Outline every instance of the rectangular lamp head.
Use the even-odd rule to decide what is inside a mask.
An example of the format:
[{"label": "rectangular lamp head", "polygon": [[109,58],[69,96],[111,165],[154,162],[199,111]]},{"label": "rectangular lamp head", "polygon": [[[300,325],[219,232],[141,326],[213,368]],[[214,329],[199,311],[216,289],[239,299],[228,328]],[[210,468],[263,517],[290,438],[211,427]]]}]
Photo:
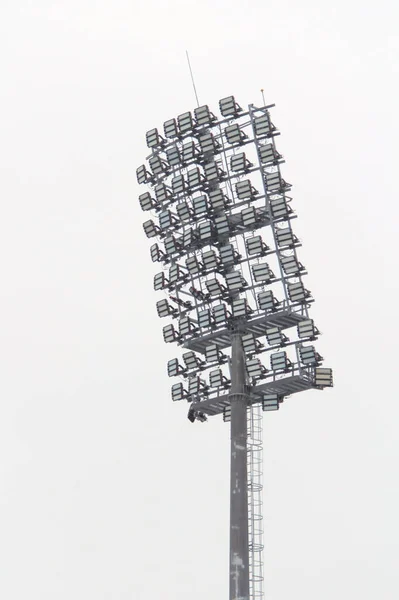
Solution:
[{"label": "rectangular lamp head", "polygon": [[285,371],[289,368],[291,364],[289,360],[285,351],[281,352],[277,353],[271,354],[270,359],[271,363],[271,367],[274,372],[279,371]]},{"label": "rectangular lamp head", "polygon": [[172,400],[175,401],[179,401],[184,400],[187,396],[187,390],[185,390],[182,383],[177,383],[172,386],[171,390]]},{"label": "rectangular lamp head", "polygon": [[236,102],[234,96],[229,96],[224,98],[219,101],[219,108],[221,113],[223,117],[236,117],[242,109]]},{"label": "rectangular lamp head", "polygon": [[315,379],[314,379],[316,387],[322,387],[320,388],[329,387],[333,387],[333,374],[332,369],[319,367],[316,367],[315,370]]},{"label": "rectangular lamp head", "polygon": [[269,312],[275,310],[279,303],[274,296],[272,291],[270,290],[263,292],[258,293],[258,303],[259,309]]},{"label": "rectangular lamp head", "polygon": [[175,119],[172,119],[165,121],[163,125],[164,129],[164,133],[166,137],[170,138],[174,138],[179,136],[179,133],[176,121]]},{"label": "rectangular lamp head", "polygon": [[148,220],[143,223],[143,228],[145,233],[148,238],[156,237],[160,233],[160,229],[155,224],[152,220]]},{"label": "rectangular lamp head", "polygon": [[178,166],[180,165],[181,161],[180,153],[178,147],[175,145],[171,145],[173,146],[169,146],[166,150],[166,154],[167,160],[169,164],[171,167]]}]

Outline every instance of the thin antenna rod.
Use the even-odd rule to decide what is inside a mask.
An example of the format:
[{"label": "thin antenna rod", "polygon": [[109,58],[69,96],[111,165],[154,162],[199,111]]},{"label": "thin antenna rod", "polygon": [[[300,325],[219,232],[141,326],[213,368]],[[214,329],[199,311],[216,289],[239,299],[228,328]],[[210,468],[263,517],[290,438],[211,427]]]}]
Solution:
[{"label": "thin antenna rod", "polygon": [[186,55],[190,73],[191,77],[191,79],[195,95],[197,103],[197,107],[199,107],[199,101],[197,92],[194,79],[190,61],[188,52],[186,49]]},{"label": "thin antenna rod", "polygon": [[259,91],[261,91],[263,102],[264,107],[266,103],[265,104],[264,90],[263,88]]}]

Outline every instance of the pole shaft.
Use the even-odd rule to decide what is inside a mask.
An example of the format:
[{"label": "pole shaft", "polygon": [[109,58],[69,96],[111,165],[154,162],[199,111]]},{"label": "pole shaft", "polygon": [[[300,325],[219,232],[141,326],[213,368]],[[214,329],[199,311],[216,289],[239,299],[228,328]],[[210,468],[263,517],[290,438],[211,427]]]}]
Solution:
[{"label": "pole shaft", "polygon": [[230,600],[249,600],[249,566],[248,531],[248,500],[247,477],[247,403],[245,357],[242,345],[241,334],[233,334],[232,345],[231,374],[231,391],[230,395],[231,407],[231,468],[230,491],[230,592],[229,596]]}]

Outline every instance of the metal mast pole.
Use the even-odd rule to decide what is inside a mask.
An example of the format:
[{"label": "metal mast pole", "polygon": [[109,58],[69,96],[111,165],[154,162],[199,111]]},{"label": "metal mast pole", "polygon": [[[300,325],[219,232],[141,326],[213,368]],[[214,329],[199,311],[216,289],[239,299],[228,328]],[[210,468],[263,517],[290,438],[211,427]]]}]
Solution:
[{"label": "metal mast pole", "polygon": [[230,395],[231,407],[231,468],[230,491],[230,592],[229,596],[230,600],[249,600],[249,556],[248,533],[248,501],[247,478],[247,404],[245,358],[240,333],[235,333],[232,337],[231,382],[231,391]]}]

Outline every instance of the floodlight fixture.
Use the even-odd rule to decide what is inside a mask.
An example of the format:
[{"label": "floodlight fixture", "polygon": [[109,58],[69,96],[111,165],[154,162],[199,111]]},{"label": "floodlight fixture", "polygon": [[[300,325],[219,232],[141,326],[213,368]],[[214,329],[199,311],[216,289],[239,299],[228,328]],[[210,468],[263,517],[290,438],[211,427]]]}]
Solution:
[{"label": "floodlight fixture", "polygon": [[199,152],[197,146],[193,140],[188,140],[183,144],[181,154],[181,159],[183,166],[191,162],[197,160],[199,156]]},{"label": "floodlight fixture", "polygon": [[207,155],[214,155],[220,150],[220,146],[211,132],[207,131],[207,132],[202,134],[199,138],[199,143],[204,157],[207,157]]},{"label": "floodlight fixture", "polygon": [[217,212],[222,211],[226,208],[230,200],[226,197],[221,189],[214,189],[209,192],[209,201],[213,210],[213,211]]},{"label": "floodlight fixture", "polygon": [[237,182],[235,186],[238,199],[242,200],[251,199],[255,197],[259,193],[252,185],[251,181],[248,179],[246,180]]},{"label": "floodlight fixture", "polygon": [[273,219],[278,219],[282,218],[286,219],[292,211],[287,202],[286,198],[283,196],[278,196],[270,199],[270,208]]},{"label": "floodlight fixture", "polygon": [[196,255],[189,255],[186,260],[186,266],[191,275],[196,275],[203,272],[203,264],[199,262],[199,261]]},{"label": "floodlight fixture", "polygon": [[230,382],[227,378],[227,377],[223,375],[223,373],[221,369],[218,369],[210,371],[209,376],[209,383],[210,387],[215,388],[222,388],[220,387],[226,388],[229,386]]},{"label": "floodlight fixture", "polygon": [[248,304],[247,298],[235,298],[232,303],[232,313],[233,317],[238,318],[247,318],[254,312]]},{"label": "floodlight fixture", "polygon": [[170,167],[173,167],[180,166],[181,162],[181,158],[179,149],[176,145],[172,145],[166,148],[166,157]]},{"label": "floodlight fixture", "polygon": [[204,214],[207,214],[209,210],[208,204],[208,200],[206,195],[199,195],[201,196],[197,196],[193,197],[192,202],[195,216],[200,216]]},{"label": "floodlight fixture", "polygon": [[252,265],[252,272],[255,282],[267,282],[274,278],[274,274],[267,263],[261,263]]},{"label": "floodlight fixture", "polygon": [[271,368],[274,372],[283,371],[285,372],[290,369],[291,363],[289,360],[285,351],[274,353],[270,355]]},{"label": "floodlight fixture", "polygon": [[302,303],[306,302],[310,295],[310,292],[307,290],[305,288],[302,281],[298,281],[296,282],[288,282],[287,286],[288,290],[288,295],[292,303],[293,302],[298,302]]},{"label": "floodlight fixture", "polygon": [[183,246],[187,251],[191,249],[195,242],[196,238],[196,232],[195,232],[190,228],[186,228],[183,233],[182,244]]},{"label": "floodlight fixture", "polygon": [[159,262],[165,259],[165,255],[160,249],[157,243],[154,243],[150,248],[150,253],[152,262]]},{"label": "floodlight fixture", "polygon": [[226,283],[228,288],[230,292],[237,292],[243,289],[247,285],[242,275],[241,271],[237,270],[229,272],[225,274]]},{"label": "floodlight fixture", "polygon": [[226,362],[228,360],[226,355],[224,355],[216,344],[214,344],[206,346],[205,351],[205,357],[206,363],[215,363],[222,364]]},{"label": "floodlight fixture", "polygon": [[242,256],[237,252],[232,244],[225,244],[221,246],[220,245],[219,250],[220,257],[223,267],[227,268],[239,262]]},{"label": "floodlight fixture", "polygon": [[176,206],[176,210],[179,218],[182,222],[186,221],[190,221],[192,218],[192,211],[189,206],[189,204],[185,201],[180,201]]},{"label": "floodlight fixture", "polygon": [[300,263],[298,261],[295,255],[288,256],[281,256],[280,258],[282,267],[286,275],[291,275],[298,274],[304,270],[304,266]]},{"label": "floodlight fixture", "polygon": [[184,388],[182,383],[175,383],[171,388],[172,401],[179,401],[183,400],[187,398],[188,394],[187,390]]},{"label": "floodlight fixture", "polygon": [[212,296],[219,296],[225,294],[226,290],[226,287],[221,284],[219,280],[215,278],[210,278],[212,279],[208,279],[205,283],[206,287],[211,295]]},{"label": "floodlight fixture", "polygon": [[210,184],[217,182],[222,181],[226,175],[225,171],[222,170],[220,166],[217,162],[210,162],[204,164],[204,171],[205,177]]},{"label": "floodlight fixture", "polygon": [[166,237],[165,236],[164,243],[166,254],[170,256],[174,254],[182,252],[181,251],[181,243],[172,235],[170,235]]},{"label": "floodlight fixture", "polygon": [[275,194],[281,192],[285,189],[290,186],[281,178],[280,171],[276,171],[271,173],[266,173],[266,184],[268,193]]},{"label": "floodlight fixture", "polygon": [[313,340],[320,334],[319,330],[315,327],[313,319],[307,319],[299,322],[297,328],[298,337],[301,339],[306,338]]},{"label": "floodlight fixture", "polygon": [[288,340],[288,339],[282,332],[278,327],[273,327],[266,329],[266,338],[270,346],[282,346],[289,341]]},{"label": "floodlight fixture", "polygon": [[169,360],[167,364],[167,372],[169,377],[173,377],[176,376],[181,375],[186,372],[186,369],[181,365],[180,364],[177,358],[176,358]]},{"label": "floodlight fixture", "polygon": [[194,109],[194,114],[195,120],[197,125],[211,125],[216,119],[215,115],[210,111],[208,105],[204,105]]},{"label": "floodlight fixture", "polygon": [[162,203],[164,202],[168,202],[172,197],[172,193],[169,187],[167,186],[163,183],[159,183],[154,187],[155,195],[157,200]]},{"label": "floodlight fixture", "polygon": [[315,350],[314,346],[299,346],[299,353],[301,361],[304,365],[317,365],[323,360],[321,356]]},{"label": "floodlight fixture", "polygon": [[221,113],[223,117],[236,117],[241,111],[242,113],[242,109],[236,102],[234,96],[229,96],[224,98],[219,101],[219,108]]},{"label": "floodlight fixture", "polygon": [[158,176],[163,175],[168,172],[168,164],[166,161],[162,160],[160,156],[156,154],[153,154],[149,159],[149,163],[151,170],[153,174]]},{"label": "floodlight fixture", "polygon": [[188,279],[188,275],[178,263],[173,263],[175,264],[172,264],[169,270],[169,286],[168,284],[169,289],[174,289],[176,282],[177,284],[180,280],[183,284]]},{"label": "floodlight fixture", "polygon": [[271,290],[267,290],[259,293],[257,297],[259,309],[263,311],[270,312],[277,310],[280,303],[275,297]]},{"label": "floodlight fixture", "polygon": [[261,379],[266,376],[267,370],[261,363],[259,358],[255,358],[246,362],[246,367],[248,375],[251,379]]},{"label": "floodlight fixture", "polygon": [[140,185],[141,184],[149,183],[153,181],[153,175],[147,170],[145,165],[144,164],[139,166],[136,170],[136,175],[137,181]]},{"label": "floodlight fixture", "polygon": [[140,195],[139,196],[139,202],[141,207],[143,211],[147,211],[149,210],[156,209],[158,206],[157,202],[154,200],[149,192],[146,192]]},{"label": "floodlight fixture", "polygon": [[215,323],[217,326],[221,325],[225,325],[228,320],[230,316],[230,314],[227,310],[227,308],[225,304],[219,304],[214,306],[213,306],[212,310]]},{"label": "floodlight fixture", "polygon": [[254,165],[246,157],[245,153],[243,152],[231,156],[230,163],[230,167],[231,171],[236,172],[247,172]]},{"label": "floodlight fixture", "polygon": [[204,329],[208,329],[212,327],[214,322],[211,316],[211,312],[210,309],[204,309],[198,312],[198,324],[200,328]]},{"label": "floodlight fixture", "polygon": [[198,376],[191,376],[188,380],[188,392],[190,396],[197,395],[202,393],[206,393],[207,389],[208,386],[206,384],[204,380],[203,380]]},{"label": "floodlight fixture", "polygon": [[228,218],[225,214],[221,214],[217,216],[215,216],[214,221],[215,223],[218,236],[222,237],[223,236],[228,236],[230,232],[230,226]]},{"label": "floodlight fixture", "polygon": [[278,410],[280,401],[279,396],[276,394],[264,394],[262,398],[262,407],[263,411],[267,411]]},{"label": "floodlight fixture", "polygon": [[247,252],[250,257],[255,255],[262,256],[270,249],[264,242],[261,236],[258,236],[254,236],[246,238],[246,246]]},{"label": "floodlight fixture", "polygon": [[179,332],[180,336],[184,337],[190,335],[196,331],[196,328],[191,318],[187,315],[186,315],[179,320]]},{"label": "floodlight fixture", "polygon": [[159,214],[159,223],[160,229],[164,231],[174,227],[179,224],[179,220],[177,218],[169,209],[168,209],[161,211]]},{"label": "floodlight fixture", "polygon": [[205,222],[200,223],[197,229],[197,231],[199,239],[203,241],[208,240],[214,236],[215,230],[214,224],[210,221],[203,221]]},{"label": "floodlight fixture", "polygon": [[168,284],[168,280],[166,278],[164,273],[160,271],[160,273],[155,274],[153,280],[153,284],[154,290],[161,290],[166,288]]},{"label": "floodlight fixture", "polygon": [[242,210],[241,213],[242,223],[245,228],[251,227],[252,226],[256,226],[258,219],[257,213],[255,207],[251,206]]},{"label": "floodlight fixture", "polygon": [[191,112],[189,111],[179,115],[177,120],[178,122],[179,132],[181,135],[185,135],[192,132],[194,128],[194,123]]},{"label": "floodlight fixture", "polygon": [[290,227],[284,228],[276,228],[276,235],[277,243],[279,247],[293,247],[298,241],[297,237],[293,233]]},{"label": "floodlight fixture", "polygon": [[314,382],[316,387],[324,388],[325,387],[333,387],[333,376],[332,369],[328,368],[316,367],[315,370]]},{"label": "floodlight fixture", "polygon": [[157,301],[156,305],[157,313],[160,318],[163,318],[169,316],[175,317],[178,313],[178,310],[170,305],[166,299],[162,299],[162,300]]},{"label": "floodlight fixture", "polygon": [[181,174],[179,174],[175,176],[171,179],[172,192],[175,197],[181,194],[184,194],[187,188],[187,184],[185,179],[183,175]]},{"label": "floodlight fixture", "polygon": [[205,179],[199,167],[195,167],[187,172],[187,181],[189,189],[192,190],[203,187],[203,185],[205,181]]},{"label": "floodlight fixture", "polygon": [[178,332],[177,332],[172,324],[169,324],[163,327],[163,337],[165,342],[167,343],[171,343],[176,341],[180,341],[180,336]]},{"label": "floodlight fixture", "polygon": [[242,145],[248,136],[244,132],[237,123],[227,126],[224,130],[224,132],[227,142],[232,145]]},{"label": "floodlight fixture", "polygon": [[231,420],[231,410],[230,406],[228,406],[223,409],[223,421],[226,422],[230,422]]},{"label": "floodlight fixture", "polygon": [[267,165],[274,164],[283,157],[279,154],[276,150],[273,144],[269,143],[260,146],[259,151],[260,160],[262,164]]},{"label": "floodlight fixture", "polygon": [[243,347],[245,354],[250,355],[251,355],[255,354],[259,352],[263,346],[255,337],[253,333],[249,333],[242,335],[242,341]]},{"label": "floodlight fixture", "polygon": [[179,132],[176,120],[175,119],[172,119],[165,121],[163,125],[164,129],[164,133],[166,137],[170,138],[174,138],[179,137]]},{"label": "floodlight fixture", "polygon": [[196,370],[200,369],[204,367],[204,362],[201,360],[199,358],[193,351],[190,351],[183,354],[183,358],[185,365],[188,370]]},{"label": "floodlight fixture", "polygon": [[272,126],[268,114],[264,114],[254,118],[254,124],[255,134],[257,138],[261,138],[265,136],[269,136],[272,131]]},{"label": "floodlight fixture", "polygon": [[161,230],[152,220],[148,220],[143,223],[143,228],[146,235],[149,238],[155,237],[161,234]]},{"label": "floodlight fixture", "polygon": [[215,251],[211,250],[207,251],[202,253],[202,259],[204,266],[207,271],[212,270],[217,270],[219,263]]},{"label": "floodlight fixture", "polygon": [[155,148],[162,147],[164,143],[164,139],[162,137],[159,133],[157,128],[154,128],[146,132],[146,142],[148,147],[152,149],[153,148]]}]

